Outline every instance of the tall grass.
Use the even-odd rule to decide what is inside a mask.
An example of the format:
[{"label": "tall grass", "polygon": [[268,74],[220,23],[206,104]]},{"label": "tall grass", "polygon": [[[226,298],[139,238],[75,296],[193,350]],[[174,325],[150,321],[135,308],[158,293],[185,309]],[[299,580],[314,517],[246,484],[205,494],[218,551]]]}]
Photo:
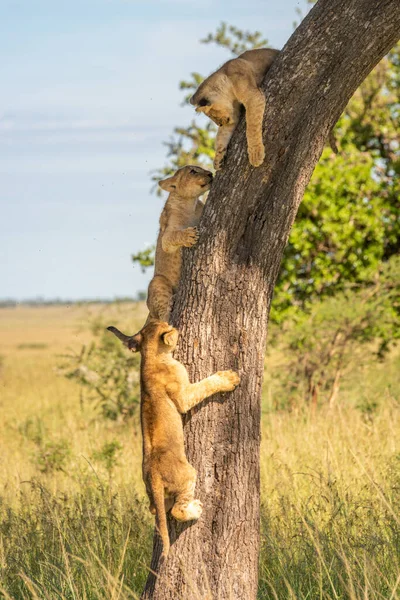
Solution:
[{"label": "tall grass", "polygon": [[263,433],[268,435],[263,446],[263,489],[262,548],[260,582],[260,598],[333,599],[367,600],[400,598],[400,466],[399,439],[400,413],[398,403],[389,403],[383,408],[379,409],[372,420],[355,408],[339,409],[332,412],[321,410],[315,415],[273,415]]},{"label": "tall grass", "polygon": [[111,486],[96,486],[91,482],[82,482],[82,492],[70,495],[66,493],[54,495],[38,481],[30,481],[27,490],[21,493],[17,507],[0,506],[0,554],[2,590],[5,598],[88,599],[115,599],[136,598],[135,592],[140,593],[146,579],[152,529],[147,514],[147,509],[133,488],[113,490]]},{"label": "tall grass", "polygon": [[[87,316],[77,310],[67,332],[61,307],[58,343],[55,313],[51,315],[51,329],[42,328],[39,321],[46,318],[42,308],[25,320],[25,339],[44,346],[17,348],[23,341],[23,328],[15,313],[13,329],[3,330],[0,310],[0,333],[7,333],[0,352],[4,357],[0,379],[0,458],[0,597],[9,600],[98,600],[126,600],[139,597],[148,571],[151,552],[152,526],[140,474],[141,450],[137,418],[126,421],[106,421],[95,406],[85,401],[76,382],[58,376],[56,355],[75,343],[72,333]],[[331,411],[324,407],[314,410],[298,401],[290,411],[276,411],[280,390],[271,374],[267,373],[263,405],[261,473],[262,477],[262,539],[259,598],[286,600],[400,600],[400,432],[399,353],[393,353],[385,363],[370,364],[363,372],[356,370],[344,381],[337,404]],[[278,366],[284,359],[277,349],[267,361]],[[29,330],[29,321],[40,336]],[[75,349],[83,342],[80,336]]]}]

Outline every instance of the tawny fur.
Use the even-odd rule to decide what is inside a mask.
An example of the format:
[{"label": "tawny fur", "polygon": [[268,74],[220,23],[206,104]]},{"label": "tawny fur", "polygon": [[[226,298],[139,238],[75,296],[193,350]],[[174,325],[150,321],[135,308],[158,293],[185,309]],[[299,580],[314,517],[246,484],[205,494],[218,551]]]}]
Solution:
[{"label": "tawny fur", "polygon": [[246,111],[246,131],[249,161],[253,166],[258,167],[264,162],[265,152],[262,136],[262,124],[265,107],[265,95],[259,87],[265,75],[279,51],[265,48],[246,51],[237,58],[227,62],[219,69],[202,82],[198,89],[190,100],[191,104],[196,106],[196,112],[203,112],[219,126],[216,139],[214,166],[216,170],[221,168],[228,144],[238,123],[242,104]]},{"label": "tawny fur", "polygon": [[156,247],[154,276],[149,285],[147,303],[149,310],[148,320],[153,318],[169,322],[173,297],[180,279],[182,256],[182,247],[190,247],[197,243],[198,237],[197,227],[204,205],[198,198],[209,190],[212,182],[212,173],[197,166],[185,166],[177,171],[173,176],[159,182],[160,187],[170,193],[160,217],[160,228]]},{"label": "tawny fur", "polygon": [[173,517],[179,521],[197,520],[202,512],[202,504],[194,495],[197,473],[185,457],[183,428],[181,416],[204,399],[218,392],[226,392],[234,390],[239,383],[239,375],[233,371],[220,371],[197,383],[191,384],[185,367],[172,357],[178,338],[178,331],[166,322],[150,321],[140,332],[133,336],[126,336],[113,326],[108,328],[132,351],[141,353],[141,421],[143,440],[143,477],[150,503],[150,511],[156,515],[156,523],[163,542],[163,557],[168,555],[170,545],[167,524],[166,513],[170,510]]}]

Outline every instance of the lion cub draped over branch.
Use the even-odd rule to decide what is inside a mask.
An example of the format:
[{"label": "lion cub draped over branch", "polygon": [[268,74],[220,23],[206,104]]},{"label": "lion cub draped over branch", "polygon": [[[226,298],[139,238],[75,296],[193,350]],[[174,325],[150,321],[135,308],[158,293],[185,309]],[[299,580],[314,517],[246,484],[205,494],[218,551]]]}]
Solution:
[{"label": "lion cub draped over branch", "polygon": [[233,371],[220,371],[198,383],[190,384],[186,368],[172,357],[178,338],[178,331],[165,322],[151,321],[135,336],[126,336],[114,327],[107,328],[112,332],[132,351],[141,353],[141,421],[143,440],[143,477],[150,503],[150,511],[156,515],[156,523],[163,542],[163,556],[168,555],[170,545],[167,525],[166,512],[170,509],[173,517],[180,521],[198,520],[202,512],[202,503],[194,497],[194,493],[197,475],[195,469],[189,464],[185,455],[183,429],[181,416],[204,399],[218,392],[226,392],[234,390],[239,383],[239,375]]},{"label": "lion cub draped over branch", "polygon": [[213,177],[211,172],[196,166],[185,166],[177,171],[173,176],[159,182],[160,187],[170,193],[160,217],[160,228],[156,247],[154,276],[149,285],[147,303],[149,311],[148,320],[152,318],[168,322],[172,306],[173,295],[177,288],[180,278],[182,258],[182,247],[190,247],[197,243],[198,237],[197,227],[204,205],[198,198],[210,189]]},{"label": "lion cub draped over branch", "polygon": [[265,106],[265,95],[259,88],[265,75],[279,51],[265,48],[246,51],[237,58],[227,62],[219,69],[204,80],[190,100],[191,105],[196,106],[196,112],[203,112],[220,127],[217,132],[214,165],[216,170],[220,169],[230,140],[239,120],[242,104],[246,111],[246,130],[249,162],[256,167],[260,166],[264,161],[265,153],[262,137],[262,124]]}]

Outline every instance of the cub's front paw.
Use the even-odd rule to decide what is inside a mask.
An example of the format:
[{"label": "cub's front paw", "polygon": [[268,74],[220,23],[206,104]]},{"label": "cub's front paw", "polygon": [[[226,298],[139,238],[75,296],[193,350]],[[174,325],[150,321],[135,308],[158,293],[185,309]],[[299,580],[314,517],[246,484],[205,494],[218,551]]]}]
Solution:
[{"label": "cub's front paw", "polygon": [[220,153],[216,153],[214,160],[214,167],[216,171],[221,169],[223,165],[225,154],[225,152],[218,152]]},{"label": "cub's front paw", "polygon": [[190,227],[188,228],[187,228],[183,231],[184,235],[184,239],[182,245],[186,247],[190,247],[194,246],[197,242],[199,238],[199,233],[197,227]]},{"label": "cub's front paw", "polygon": [[235,389],[239,385],[240,381],[239,374],[231,370],[221,371],[216,374],[223,380],[223,389],[220,391],[231,391]]},{"label": "cub's front paw", "polygon": [[248,155],[250,164],[256,167],[260,166],[263,162],[265,157],[265,149],[263,145],[257,145],[255,146],[249,146],[248,149]]}]

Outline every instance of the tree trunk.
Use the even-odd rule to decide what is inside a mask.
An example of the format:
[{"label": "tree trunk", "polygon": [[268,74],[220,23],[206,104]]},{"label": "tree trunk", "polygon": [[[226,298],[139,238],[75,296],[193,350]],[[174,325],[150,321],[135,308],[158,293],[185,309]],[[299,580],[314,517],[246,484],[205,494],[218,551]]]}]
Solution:
[{"label": "tree trunk", "polygon": [[259,449],[260,445],[260,400],[268,316],[274,286],[289,233],[305,189],[329,132],[360,83],[399,38],[400,24],[399,0],[319,0],[292,36],[267,75],[263,87],[266,93],[267,105],[264,121],[265,163],[254,170],[247,161],[244,122],[240,124],[231,141],[224,169],[217,175],[200,224],[200,241],[195,248],[185,252],[182,282],[174,307],[173,320],[181,332],[178,357],[188,368],[193,382],[218,370],[232,368],[240,371],[241,383],[235,392],[214,397],[193,410],[185,419],[186,446],[188,458],[198,472],[196,495],[204,504],[204,513],[197,523],[183,526],[170,519],[171,550],[167,562],[159,569],[160,544],[155,536],[151,569],[157,576],[150,574],[142,598],[148,600],[254,600],[257,594],[260,505]]}]

